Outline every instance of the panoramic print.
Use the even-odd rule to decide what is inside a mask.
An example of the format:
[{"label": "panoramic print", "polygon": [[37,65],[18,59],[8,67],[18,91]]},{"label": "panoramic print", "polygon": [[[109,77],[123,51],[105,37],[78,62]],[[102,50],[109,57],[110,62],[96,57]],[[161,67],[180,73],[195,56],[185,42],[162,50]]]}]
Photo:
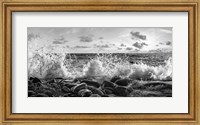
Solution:
[{"label": "panoramic print", "polygon": [[28,64],[28,97],[172,97],[172,47],[173,43],[172,36],[173,34],[172,27],[27,27],[28,58],[27,56]]}]

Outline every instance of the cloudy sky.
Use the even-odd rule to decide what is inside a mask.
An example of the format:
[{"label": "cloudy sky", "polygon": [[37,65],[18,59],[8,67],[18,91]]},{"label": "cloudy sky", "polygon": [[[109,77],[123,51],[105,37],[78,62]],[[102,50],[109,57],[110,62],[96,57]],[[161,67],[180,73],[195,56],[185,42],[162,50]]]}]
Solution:
[{"label": "cloudy sky", "polygon": [[43,27],[28,27],[27,30],[28,50],[33,52],[37,51],[40,52],[50,53],[48,52],[59,53],[116,53],[125,53],[148,52],[159,52],[161,51],[166,52],[172,51],[172,27],[147,28],[135,27],[131,28],[103,27],[96,27],[88,28],[84,27],[80,28],[58,27],[49,27],[51,28]]}]

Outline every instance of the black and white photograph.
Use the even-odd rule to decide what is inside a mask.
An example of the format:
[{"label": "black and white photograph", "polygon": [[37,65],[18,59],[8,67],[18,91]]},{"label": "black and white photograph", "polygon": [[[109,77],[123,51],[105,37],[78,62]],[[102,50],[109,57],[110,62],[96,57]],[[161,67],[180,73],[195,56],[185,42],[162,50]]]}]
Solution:
[{"label": "black and white photograph", "polygon": [[173,32],[173,27],[27,27],[27,47],[28,51],[27,60],[28,61],[27,70],[28,97],[172,97],[172,62]]}]

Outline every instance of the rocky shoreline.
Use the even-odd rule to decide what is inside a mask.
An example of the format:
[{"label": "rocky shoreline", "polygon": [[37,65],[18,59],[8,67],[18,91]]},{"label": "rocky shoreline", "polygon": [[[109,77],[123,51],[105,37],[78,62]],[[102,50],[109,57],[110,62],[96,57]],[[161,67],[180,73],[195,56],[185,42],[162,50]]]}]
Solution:
[{"label": "rocky shoreline", "polygon": [[109,81],[97,82],[94,80],[89,79],[85,78],[81,78],[72,80],[67,80],[62,78],[58,78],[43,80],[45,79],[39,79],[35,77],[30,77],[28,80],[28,97],[172,97],[172,85],[167,83],[163,81],[150,81],[142,82],[138,80],[124,79],[123,79],[119,77],[114,77],[110,80]]}]

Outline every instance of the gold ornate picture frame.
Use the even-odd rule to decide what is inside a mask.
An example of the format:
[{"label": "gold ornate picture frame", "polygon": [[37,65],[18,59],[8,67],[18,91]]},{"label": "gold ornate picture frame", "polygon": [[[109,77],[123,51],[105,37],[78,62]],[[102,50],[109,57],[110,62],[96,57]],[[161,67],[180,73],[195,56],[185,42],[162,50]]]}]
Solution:
[{"label": "gold ornate picture frame", "polygon": [[[0,105],[1,103],[0,113],[1,111],[0,120],[1,124],[10,124],[14,125],[21,124],[46,124],[44,123],[53,124],[121,124],[139,124],[144,125],[163,124],[171,124],[178,125],[176,124],[191,125],[200,125],[199,116],[200,111],[199,98],[199,64],[200,59],[199,55],[200,39],[200,34],[198,29],[200,29],[199,20],[200,19],[199,12],[199,8],[200,0],[181,0],[183,1],[175,0],[168,1],[158,0],[143,0],[139,1],[133,0],[127,0],[123,1],[117,0],[110,0],[108,1],[104,0],[100,1],[96,0],[93,1],[87,0],[80,1],[76,0],[73,1],[69,0],[32,0],[28,1],[22,0],[3,0],[1,2],[1,18],[0,25],[1,29],[0,35],[1,41],[0,39],[1,69],[1,82],[0,86],[1,90],[0,96],[1,100]],[[11,47],[12,43],[12,12],[94,12],[107,12],[114,11],[123,12],[188,12],[189,16],[189,61],[189,113],[164,113],[156,114],[152,113],[148,114],[143,113],[135,114],[128,113],[118,114],[113,113],[111,114],[103,114],[99,113],[91,114],[61,114],[57,113],[47,114],[34,114],[12,113],[11,107],[15,104],[12,103],[12,76],[11,78],[12,70],[12,57],[11,53],[12,49]]]}]

